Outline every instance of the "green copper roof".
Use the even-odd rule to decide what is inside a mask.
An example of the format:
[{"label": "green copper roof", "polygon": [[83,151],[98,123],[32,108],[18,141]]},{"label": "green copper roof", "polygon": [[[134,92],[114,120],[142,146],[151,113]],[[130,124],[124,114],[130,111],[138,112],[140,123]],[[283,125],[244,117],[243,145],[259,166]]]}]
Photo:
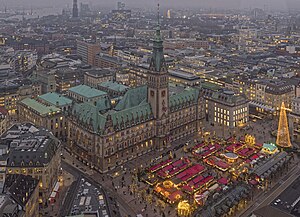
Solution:
[{"label": "green copper roof", "polygon": [[133,89],[129,89],[124,96],[120,101],[115,108],[115,110],[119,111],[122,110],[137,106],[138,105],[147,100],[147,86],[141,86]]},{"label": "green copper roof", "polygon": [[199,94],[199,90],[194,88],[186,88],[185,90],[177,94],[171,95],[169,99],[170,106],[178,106],[184,103],[191,101],[197,102]]},{"label": "green copper roof", "polygon": [[269,143],[271,144],[264,143],[263,146],[263,148],[270,150],[268,151],[273,151],[277,149],[277,146],[275,144]]},{"label": "green copper roof", "polygon": [[127,121],[135,123],[143,122],[151,117],[152,111],[151,107],[149,103],[144,102],[144,103],[134,107],[120,111],[112,113],[111,114],[112,119],[114,127],[115,126],[121,126],[121,124],[127,122]]},{"label": "green copper roof", "polygon": [[160,24],[159,26],[159,22],[156,30],[156,34],[155,37],[153,41],[153,52],[152,57],[150,63],[150,70],[157,72],[161,72],[164,68],[164,70],[168,69],[166,67],[164,55],[163,46],[163,41],[161,37]]},{"label": "green copper roof", "polygon": [[72,92],[73,92],[86,98],[92,98],[108,94],[106,92],[102,91],[99,90],[86,85],[79,85],[74,87],[73,87],[68,90]]},{"label": "green copper roof", "polygon": [[105,116],[100,113],[98,108],[94,105],[86,102],[87,103],[82,103],[80,104],[76,103],[73,108],[72,113],[73,115],[77,117],[80,122],[86,124],[91,125],[94,131],[97,132],[102,132],[105,127],[106,120],[106,116]]},{"label": "green copper roof", "polygon": [[21,103],[31,108],[37,112],[42,115],[46,115],[50,113],[54,113],[62,111],[60,109],[54,106],[47,106],[33,99],[29,98],[26,98],[22,100]]},{"label": "green copper roof", "polygon": [[108,115],[110,115],[113,123],[113,127],[117,127],[120,129],[122,125],[126,128],[125,123],[129,122],[133,124],[140,123],[149,120],[152,116],[152,112],[150,104],[145,102],[137,106],[133,107],[120,111],[115,111],[111,110],[105,114],[101,114],[101,109],[97,106],[91,103],[85,103],[75,104],[72,111],[72,115],[76,116],[78,119],[78,121],[84,124],[91,125],[94,131],[101,134],[104,131],[107,120]]},{"label": "green copper roof", "polygon": [[106,81],[108,82],[103,82],[97,85],[99,85],[99,86],[107,88],[113,90],[117,92],[122,92],[127,90],[128,88],[129,90],[129,87],[122,84],[120,84],[116,82],[110,81]]},{"label": "green copper roof", "polygon": [[104,98],[99,98],[101,99],[97,100],[96,104],[95,104],[98,110],[98,111],[102,112],[103,111],[107,111],[105,110],[111,109],[111,102],[109,98],[107,97],[102,97]]},{"label": "green copper roof", "polygon": [[54,106],[63,106],[68,105],[72,103],[72,100],[62,95],[55,92],[51,92],[44,94],[38,97],[38,98],[43,100]]}]

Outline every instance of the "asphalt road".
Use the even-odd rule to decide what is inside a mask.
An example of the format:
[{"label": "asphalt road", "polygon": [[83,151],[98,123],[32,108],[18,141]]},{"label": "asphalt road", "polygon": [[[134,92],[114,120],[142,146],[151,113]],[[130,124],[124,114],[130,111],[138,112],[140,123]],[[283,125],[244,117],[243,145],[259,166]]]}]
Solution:
[{"label": "asphalt road", "polygon": [[252,206],[251,206],[247,209],[243,213],[238,216],[243,217],[247,217],[251,215],[255,210],[263,207],[268,205],[269,204],[281,194],[289,185],[299,177],[300,173],[300,168],[296,163],[296,166],[291,169],[288,174],[281,178],[278,182],[272,189],[267,192],[268,194],[258,197],[254,202]]},{"label": "asphalt road", "polygon": [[111,214],[108,216],[115,217],[120,217],[119,211],[115,211],[117,210],[113,207],[113,198],[111,198],[111,195],[107,195],[107,189],[104,189],[100,183],[92,177],[80,171],[80,170],[64,161],[62,161],[62,169],[70,173],[75,177],[77,181],[73,183],[70,187],[66,197],[64,201],[63,207],[60,213],[60,216],[63,216],[68,215],[72,207],[72,203],[76,195],[76,191],[74,191],[74,188],[77,188],[81,178],[83,178],[87,180],[94,185],[104,190],[103,192],[105,196],[105,200],[107,204],[109,214]]}]

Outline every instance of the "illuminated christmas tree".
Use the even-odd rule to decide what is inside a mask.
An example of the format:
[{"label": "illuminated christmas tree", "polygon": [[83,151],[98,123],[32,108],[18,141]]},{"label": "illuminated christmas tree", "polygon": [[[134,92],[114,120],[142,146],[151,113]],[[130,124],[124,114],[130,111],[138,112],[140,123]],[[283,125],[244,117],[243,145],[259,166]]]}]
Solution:
[{"label": "illuminated christmas tree", "polygon": [[291,144],[289,131],[287,119],[286,110],[284,103],[285,102],[282,102],[279,119],[278,129],[277,136],[276,144],[281,147],[284,148],[292,147],[292,144]]}]

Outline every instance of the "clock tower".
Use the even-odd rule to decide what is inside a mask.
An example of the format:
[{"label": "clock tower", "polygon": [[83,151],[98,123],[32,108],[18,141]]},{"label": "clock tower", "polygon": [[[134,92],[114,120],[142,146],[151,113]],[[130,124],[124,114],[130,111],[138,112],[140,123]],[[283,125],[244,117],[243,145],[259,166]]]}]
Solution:
[{"label": "clock tower", "polygon": [[148,72],[148,79],[147,83],[148,89],[148,101],[151,105],[155,121],[155,135],[156,133],[155,145],[157,149],[162,149],[165,147],[170,145],[168,140],[170,128],[169,130],[169,87],[168,89],[169,77],[168,72],[164,57],[163,48],[163,41],[161,35],[159,20],[159,11],[158,13],[158,25],[156,31],[155,37],[153,41],[153,53],[151,58],[150,65]]}]

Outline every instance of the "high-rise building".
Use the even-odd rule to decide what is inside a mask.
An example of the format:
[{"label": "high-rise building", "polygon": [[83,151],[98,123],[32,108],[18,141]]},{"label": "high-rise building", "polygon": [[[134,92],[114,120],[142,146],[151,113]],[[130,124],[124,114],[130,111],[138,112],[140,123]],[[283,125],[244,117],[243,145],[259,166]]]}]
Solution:
[{"label": "high-rise building", "polygon": [[11,67],[16,71],[19,72],[25,73],[31,70],[35,67],[38,57],[36,52],[35,51],[25,50],[19,50],[21,51],[16,51],[13,57],[11,57],[10,62]]},{"label": "high-rise building", "polygon": [[123,2],[118,2],[117,5],[117,10],[124,10],[125,8],[125,3]]},{"label": "high-rise building", "polygon": [[74,18],[78,18],[78,9],[77,0],[73,0],[73,10],[72,17]]},{"label": "high-rise building", "polygon": [[80,16],[82,17],[87,15],[90,14],[91,11],[89,7],[89,4],[87,4],[81,3],[80,6]]},{"label": "high-rise building", "polygon": [[93,41],[84,40],[86,41],[81,40],[79,41],[77,41],[77,55],[81,57],[83,62],[94,66],[95,64],[95,60],[96,54],[97,54],[101,51],[101,47],[100,44]]}]

